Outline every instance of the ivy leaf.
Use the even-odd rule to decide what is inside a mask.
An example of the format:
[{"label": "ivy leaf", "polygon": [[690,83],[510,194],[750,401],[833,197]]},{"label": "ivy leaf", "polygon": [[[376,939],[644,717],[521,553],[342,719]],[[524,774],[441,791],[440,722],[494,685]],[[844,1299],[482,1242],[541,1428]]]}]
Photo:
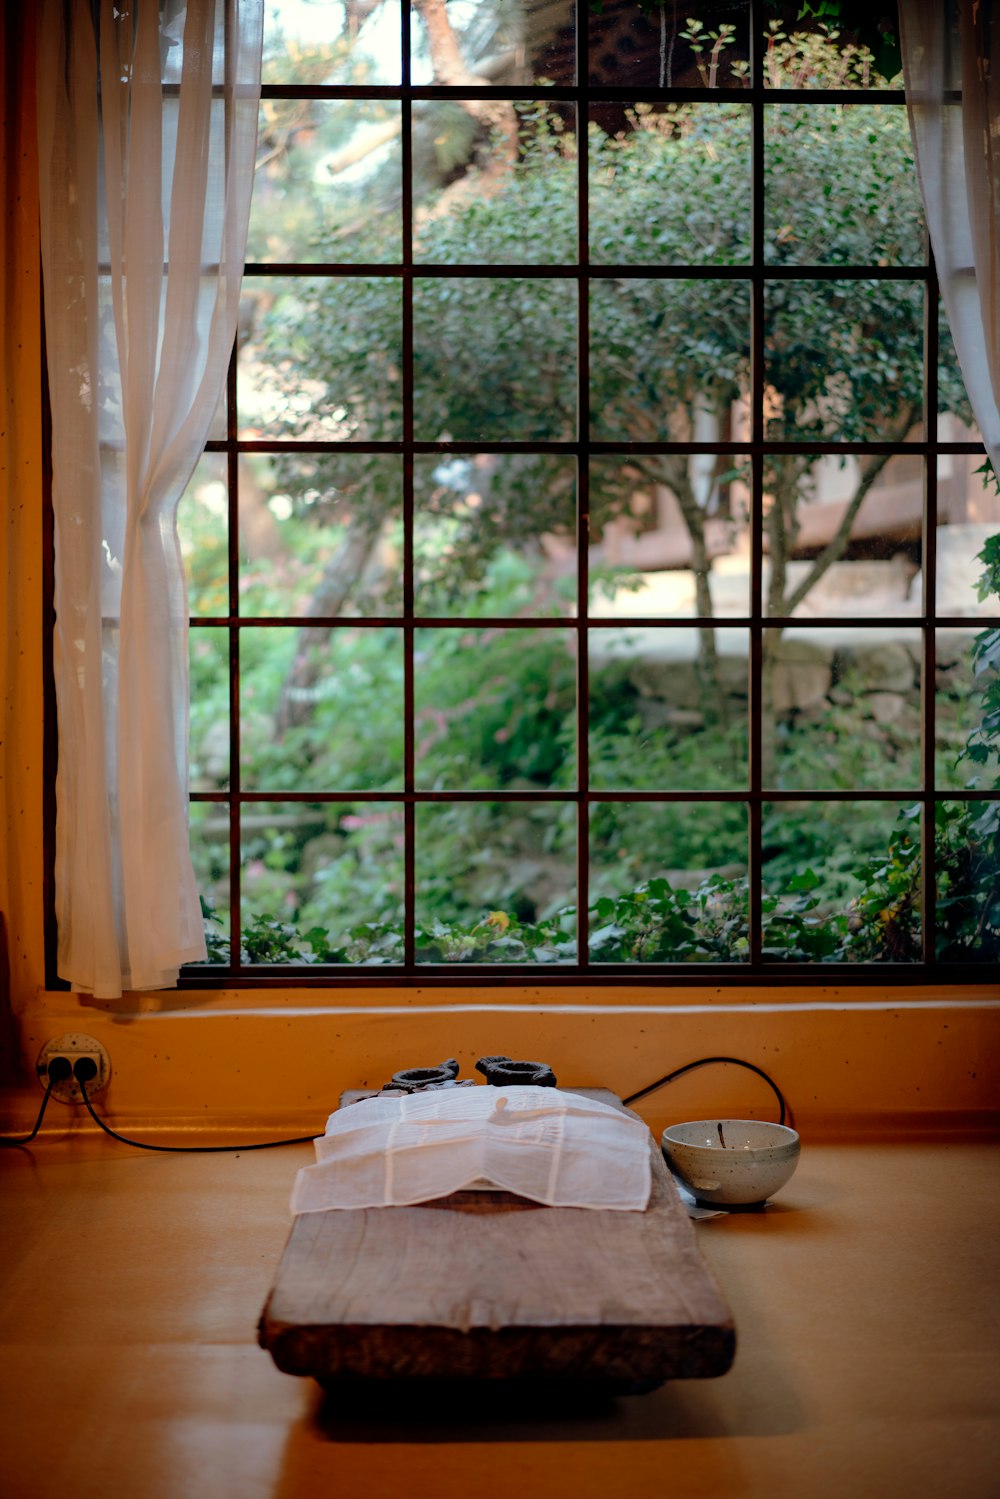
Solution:
[{"label": "ivy leaf", "polygon": [[821,880],[810,867],[801,873],[791,878],[787,884],[787,889],[791,892],[801,892],[805,893],[815,891],[821,884]]}]

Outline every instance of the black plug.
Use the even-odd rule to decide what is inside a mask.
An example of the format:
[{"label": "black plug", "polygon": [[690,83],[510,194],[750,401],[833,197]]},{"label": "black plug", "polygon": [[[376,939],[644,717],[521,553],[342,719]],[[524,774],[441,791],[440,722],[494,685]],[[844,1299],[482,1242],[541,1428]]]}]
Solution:
[{"label": "black plug", "polygon": [[66,1081],[72,1076],[72,1069],[69,1060],[64,1056],[55,1056],[48,1067],[47,1072],[50,1086]]},{"label": "black plug", "polygon": [[92,1056],[84,1056],[79,1058],[75,1063],[72,1070],[74,1076],[79,1083],[85,1084],[93,1080],[98,1074],[98,1067]]}]

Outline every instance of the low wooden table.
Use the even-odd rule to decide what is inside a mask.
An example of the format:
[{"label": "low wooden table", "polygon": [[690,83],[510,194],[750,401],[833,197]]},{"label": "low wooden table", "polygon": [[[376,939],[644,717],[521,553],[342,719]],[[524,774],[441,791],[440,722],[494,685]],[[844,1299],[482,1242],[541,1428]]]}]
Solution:
[{"label": "low wooden table", "polygon": [[[639,1392],[671,1379],[722,1375],[732,1363],[736,1339],[730,1314],[696,1246],[694,1230],[655,1142],[651,1140],[653,1183],[649,1205],[643,1213],[547,1207],[504,1192],[464,1191],[420,1206],[326,1211],[296,1217],[259,1325],[259,1341],[284,1372],[313,1376],[322,1382],[416,1379],[579,1381]],[[604,1089],[578,1089],[584,1095],[623,1108],[617,1096]],[[352,1091],[341,1098],[341,1106],[367,1094]]]}]

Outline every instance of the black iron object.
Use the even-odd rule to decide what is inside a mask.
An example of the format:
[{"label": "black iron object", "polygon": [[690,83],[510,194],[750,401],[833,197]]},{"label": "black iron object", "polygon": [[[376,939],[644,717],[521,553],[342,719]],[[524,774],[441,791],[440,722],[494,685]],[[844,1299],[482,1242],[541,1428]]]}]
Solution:
[{"label": "black iron object", "polygon": [[514,1060],[507,1056],[498,1055],[480,1058],[475,1065],[476,1070],[483,1074],[489,1086],[530,1086],[555,1087],[557,1082],[556,1076],[549,1065],[534,1061]]},{"label": "black iron object", "polygon": [[412,1093],[428,1087],[438,1087],[454,1081],[459,1071],[459,1064],[456,1059],[452,1058],[435,1067],[411,1068],[398,1071],[393,1074],[389,1083],[383,1085],[382,1091],[402,1091],[406,1093]]}]

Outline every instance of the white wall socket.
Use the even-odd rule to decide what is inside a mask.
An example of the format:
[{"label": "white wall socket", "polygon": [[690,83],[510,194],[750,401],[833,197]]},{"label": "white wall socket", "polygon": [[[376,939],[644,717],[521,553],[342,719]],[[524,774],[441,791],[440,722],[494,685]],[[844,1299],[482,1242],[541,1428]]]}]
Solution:
[{"label": "white wall socket", "polygon": [[[46,1042],[39,1055],[36,1069],[42,1088],[47,1087],[49,1082],[49,1066],[56,1057],[64,1057],[72,1068],[81,1057],[91,1057],[97,1069],[96,1075],[86,1085],[88,1097],[92,1097],[106,1086],[110,1078],[111,1066],[108,1053],[100,1041],[89,1035],[77,1033],[65,1033]],[[69,1077],[52,1085],[51,1097],[67,1104],[83,1104],[83,1097],[79,1083],[72,1073]]]}]

